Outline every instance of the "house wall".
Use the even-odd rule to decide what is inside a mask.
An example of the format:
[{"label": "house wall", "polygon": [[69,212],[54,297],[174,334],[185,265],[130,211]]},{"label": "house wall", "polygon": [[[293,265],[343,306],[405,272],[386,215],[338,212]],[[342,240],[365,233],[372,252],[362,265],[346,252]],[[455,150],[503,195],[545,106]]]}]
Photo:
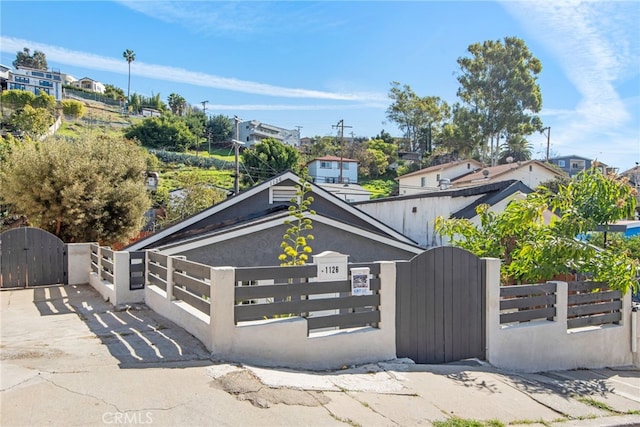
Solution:
[{"label": "house wall", "polygon": [[[313,182],[320,184],[327,183],[339,183],[340,173],[340,161],[320,160],[314,160],[308,164],[308,171],[311,178],[313,178]],[[358,183],[358,166],[356,162],[351,162],[343,161],[343,169],[342,174],[343,182],[352,183]],[[330,168],[321,168],[321,163],[330,164]]]},{"label": "house wall", "polygon": [[431,197],[404,199],[397,199],[373,201],[358,205],[358,208],[376,219],[410,238],[423,248],[438,246],[444,243],[434,232],[435,219],[439,216],[448,218],[452,212],[456,212],[472,203],[483,195],[467,197]]},{"label": "house wall", "polygon": [[239,137],[235,138],[235,127],[233,130],[234,138],[242,142],[248,147],[250,147],[258,143],[267,138],[273,138],[284,143],[295,147],[300,145],[300,135],[298,130],[289,130],[254,120],[238,123],[238,129]]},{"label": "house wall", "polygon": [[41,90],[50,95],[55,97],[56,101],[62,101],[62,81],[61,74],[57,72],[41,70],[21,69],[17,69],[9,72],[8,89],[26,90],[37,95]]},{"label": "house wall", "polygon": [[[431,191],[438,190],[439,183],[438,179],[447,179],[452,180],[480,168],[475,163],[462,161],[458,164],[450,166],[441,170],[436,170],[414,175],[406,176],[402,176],[398,178],[400,195],[409,195],[419,193],[425,191]],[[423,176],[426,179],[423,186]]]},{"label": "house wall", "polygon": [[[499,176],[496,180],[502,181],[509,180],[516,180],[520,181],[531,189],[534,189],[543,182],[554,179],[558,176],[553,172],[543,167],[538,166],[534,164],[530,164],[510,170],[510,171]],[[484,182],[479,180],[479,182],[461,183],[461,186],[476,185]],[[454,187],[458,185],[454,183]]]},{"label": "house wall", "polygon": [[[282,252],[280,244],[287,227],[283,225],[253,233],[249,236],[244,236],[227,240],[190,250],[177,250],[165,249],[161,252],[173,255],[184,255],[191,261],[213,266],[232,266],[236,267],[257,266],[270,266],[279,265],[278,257]],[[385,244],[320,223],[315,221],[311,232],[314,236],[314,240],[309,242],[314,254],[318,254],[324,251],[335,251],[349,255],[349,262],[368,262],[382,260],[406,260],[412,258],[416,253],[389,246]]]}]

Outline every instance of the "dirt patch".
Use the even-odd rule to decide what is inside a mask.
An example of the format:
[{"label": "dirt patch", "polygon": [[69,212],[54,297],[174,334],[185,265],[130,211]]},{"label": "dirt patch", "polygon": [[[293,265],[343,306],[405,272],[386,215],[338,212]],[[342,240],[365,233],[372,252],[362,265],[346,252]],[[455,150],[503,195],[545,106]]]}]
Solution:
[{"label": "dirt patch", "polygon": [[321,392],[300,390],[283,388],[272,388],[265,385],[261,382],[259,378],[249,371],[245,370],[240,370],[226,374],[212,381],[212,386],[223,390],[234,395],[240,400],[248,400],[255,406],[261,408],[268,408],[275,404],[295,405],[312,407],[324,405],[329,403],[330,399]]},{"label": "dirt patch", "polygon": [[66,354],[66,353],[60,350],[54,349],[48,350],[20,350],[18,349],[14,350],[3,348],[0,352],[0,360],[15,360],[32,359],[49,358],[53,358],[60,357]]}]

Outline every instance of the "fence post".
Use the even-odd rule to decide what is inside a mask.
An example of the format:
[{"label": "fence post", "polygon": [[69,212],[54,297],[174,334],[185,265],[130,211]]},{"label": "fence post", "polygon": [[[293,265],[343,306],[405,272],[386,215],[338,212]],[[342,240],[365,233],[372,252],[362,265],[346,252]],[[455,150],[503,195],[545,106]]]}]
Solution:
[{"label": "fence post", "polygon": [[560,281],[547,282],[556,284],[556,318],[557,324],[561,326],[561,328],[564,332],[568,332],[568,282]]},{"label": "fence post", "polygon": [[495,346],[493,340],[500,329],[500,260],[495,258],[480,258],[484,264],[486,287],[486,328],[485,332],[486,336],[485,349],[486,360],[491,363],[494,358],[493,352]]},{"label": "fence post", "polygon": [[171,302],[174,300],[173,291],[173,256],[167,256],[166,275],[166,294],[167,300]]},{"label": "fence post", "polygon": [[210,321],[212,350],[221,356],[230,354],[233,342],[235,326],[234,314],[235,296],[235,269],[232,267],[211,267],[210,292]]}]

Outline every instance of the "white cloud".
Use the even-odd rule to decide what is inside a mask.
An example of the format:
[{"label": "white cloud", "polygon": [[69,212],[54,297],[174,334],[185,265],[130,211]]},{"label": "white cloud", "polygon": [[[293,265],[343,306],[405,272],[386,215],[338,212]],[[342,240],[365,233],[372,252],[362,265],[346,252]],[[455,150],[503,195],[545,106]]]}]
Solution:
[{"label": "white cloud", "polygon": [[581,97],[571,114],[559,110],[551,111],[543,109],[542,114],[556,120],[554,143],[581,155],[596,157],[604,153],[619,162],[631,161],[625,155],[637,160],[640,153],[638,128],[628,101],[616,90],[616,85],[637,77],[640,72],[640,41],[637,23],[640,16],[640,7],[637,2],[573,1],[557,1],[515,2],[505,1],[502,5],[526,28],[528,32],[550,52],[563,69],[564,73]]},{"label": "white cloud", "polygon": [[[170,81],[182,83],[188,82],[192,85],[265,96],[291,98],[360,102],[378,102],[386,100],[386,94],[370,93],[342,93],[296,88],[290,88],[224,77],[167,66],[150,64],[135,61],[135,66],[132,66],[131,74],[138,76],[166,81]],[[23,46],[31,46],[32,50],[40,50],[45,52],[49,60],[67,65],[82,67],[88,69],[103,70],[123,74],[128,74],[128,64],[121,58],[103,57],[88,53],[75,51],[26,40],[0,36],[0,49],[4,52],[13,52],[21,50]]]}]

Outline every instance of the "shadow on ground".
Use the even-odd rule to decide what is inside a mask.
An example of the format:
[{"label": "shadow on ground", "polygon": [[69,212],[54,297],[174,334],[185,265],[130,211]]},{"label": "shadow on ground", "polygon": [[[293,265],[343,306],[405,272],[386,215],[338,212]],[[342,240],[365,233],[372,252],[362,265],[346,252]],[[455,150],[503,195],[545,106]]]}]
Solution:
[{"label": "shadow on ground", "polygon": [[107,348],[111,355],[118,359],[120,368],[135,368],[154,367],[161,363],[163,367],[177,367],[200,366],[211,363],[209,353],[200,341],[172,322],[156,313],[143,304],[135,304],[117,308],[107,302],[89,285],[66,285],[64,286],[51,286],[35,288],[33,302],[42,316],[46,316],[75,313]]}]

